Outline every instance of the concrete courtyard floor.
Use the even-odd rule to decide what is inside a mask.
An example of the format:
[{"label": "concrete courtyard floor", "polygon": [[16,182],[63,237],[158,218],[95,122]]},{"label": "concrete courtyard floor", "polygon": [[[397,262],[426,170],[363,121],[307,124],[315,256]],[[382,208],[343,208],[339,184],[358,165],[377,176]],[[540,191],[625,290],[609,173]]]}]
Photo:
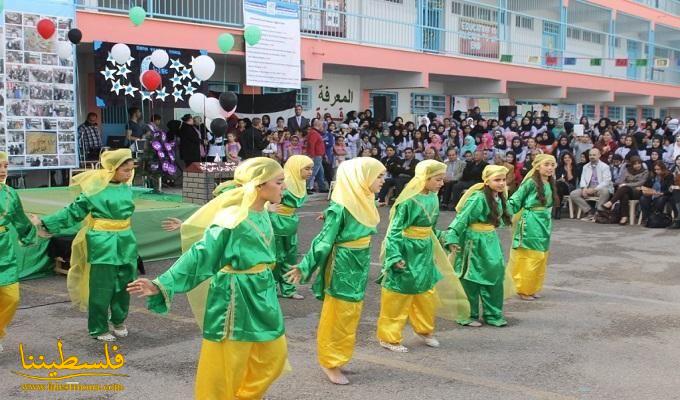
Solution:
[{"label": "concrete courtyard floor", "polygon": [[[382,209],[383,220],[378,237],[373,241],[373,262],[354,359],[347,367],[352,384],[343,388],[328,383],[316,363],[315,334],[321,303],[314,299],[306,285],[300,288],[304,301],[282,300],[292,371],[273,384],[266,398],[277,400],[318,399],[618,399],[680,399],[680,244],[678,231],[594,224],[567,219],[556,221],[544,298],[533,303],[512,299],[506,303],[507,328],[464,328],[448,321],[438,321],[439,350],[423,346],[407,328],[405,344],[411,349],[407,354],[391,353],[379,347],[374,333],[379,307],[379,286],[372,283],[379,272],[378,247],[386,227],[387,209]],[[13,371],[46,375],[45,371],[26,371],[21,368],[19,342],[27,354],[44,354],[48,362],[57,358],[57,338],[63,340],[64,352],[88,362],[102,359],[103,346],[86,335],[86,315],[70,308],[63,275],[21,283],[22,305],[9,329],[0,358],[0,399],[193,399],[193,384],[201,337],[183,294],[177,297],[168,316],[146,312],[143,300],[133,299],[129,320],[130,336],[116,343],[126,362],[118,371],[128,377],[83,377],[67,380],[84,384],[118,384],[117,391],[45,391],[34,385],[42,382],[22,378]],[[327,203],[317,197],[301,211],[300,247],[304,252],[322,224],[314,219]],[[154,277],[171,266],[172,260],[147,264],[147,277]],[[446,212],[440,216],[440,228],[449,224],[454,214]],[[510,242],[510,231],[501,231],[506,257]]]}]

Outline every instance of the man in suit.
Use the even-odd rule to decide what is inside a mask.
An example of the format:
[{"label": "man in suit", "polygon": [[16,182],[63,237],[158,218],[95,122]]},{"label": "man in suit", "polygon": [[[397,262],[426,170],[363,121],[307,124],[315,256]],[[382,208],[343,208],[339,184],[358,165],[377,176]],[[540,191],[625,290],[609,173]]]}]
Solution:
[{"label": "man in suit", "polygon": [[295,105],[295,116],[288,118],[287,125],[289,132],[294,132],[299,129],[304,133],[310,127],[310,123],[308,119],[302,116],[302,105]]},{"label": "man in suit", "polygon": [[598,197],[596,205],[597,210],[602,210],[602,205],[607,202],[613,191],[613,186],[610,167],[605,163],[600,160],[601,153],[596,147],[589,150],[589,157],[590,163],[583,166],[579,188],[570,193],[570,198],[573,203],[580,208],[583,212],[588,213],[581,219],[587,221],[594,221],[596,211],[586,201],[586,197]]}]

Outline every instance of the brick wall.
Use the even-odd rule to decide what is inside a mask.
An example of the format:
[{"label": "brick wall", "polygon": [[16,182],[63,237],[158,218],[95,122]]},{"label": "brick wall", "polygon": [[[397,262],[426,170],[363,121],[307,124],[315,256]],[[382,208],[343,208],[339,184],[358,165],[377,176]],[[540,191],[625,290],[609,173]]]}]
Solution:
[{"label": "brick wall", "polygon": [[185,171],[183,175],[183,186],[182,193],[183,201],[189,203],[204,204],[211,200],[213,197],[212,193],[216,186],[222,182],[228,180],[233,179],[233,172],[217,172],[213,173],[207,172],[187,172]]}]

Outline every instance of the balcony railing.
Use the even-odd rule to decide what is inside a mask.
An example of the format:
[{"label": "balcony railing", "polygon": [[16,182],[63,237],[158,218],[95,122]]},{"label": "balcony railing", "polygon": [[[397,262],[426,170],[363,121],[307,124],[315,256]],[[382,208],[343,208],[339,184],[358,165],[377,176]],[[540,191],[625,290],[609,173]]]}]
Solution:
[{"label": "balcony railing", "polygon": [[675,15],[680,16],[680,1],[676,0],[634,0],[635,2],[640,3],[649,7],[655,8],[668,13]]},{"label": "balcony railing", "polygon": [[[325,0],[301,0],[301,35],[405,50],[518,64],[625,79],[675,84],[680,84],[680,49],[672,48],[630,37],[621,36],[495,7],[481,2],[462,0],[451,1],[437,0],[343,0],[333,2],[337,7],[327,8]],[[235,0],[76,0],[79,8],[126,13],[129,8],[137,5],[145,8],[150,18],[183,20],[237,27],[242,26],[242,1]],[[669,66],[655,67],[655,58],[669,59]],[[621,59],[629,59],[629,66],[622,66]]]}]

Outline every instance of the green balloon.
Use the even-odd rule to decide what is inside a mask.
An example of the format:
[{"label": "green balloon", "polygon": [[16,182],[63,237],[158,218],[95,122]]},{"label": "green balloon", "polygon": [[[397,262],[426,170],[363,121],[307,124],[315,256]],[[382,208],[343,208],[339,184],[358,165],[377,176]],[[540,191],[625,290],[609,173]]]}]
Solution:
[{"label": "green balloon", "polygon": [[234,38],[232,34],[228,33],[224,33],[219,35],[218,40],[218,46],[223,53],[227,53],[233,48],[234,44]]},{"label": "green balloon", "polygon": [[132,22],[135,26],[138,26],[142,24],[146,16],[146,11],[141,7],[137,6],[132,8],[129,11],[129,17]]},{"label": "green balloon", "polygon": [[261,28],[257,26],[253,25],[246,27],[244,33],[244,37],[247,43],[251,46],[257,45],[256,44],[260,41],[262,33]]}]

